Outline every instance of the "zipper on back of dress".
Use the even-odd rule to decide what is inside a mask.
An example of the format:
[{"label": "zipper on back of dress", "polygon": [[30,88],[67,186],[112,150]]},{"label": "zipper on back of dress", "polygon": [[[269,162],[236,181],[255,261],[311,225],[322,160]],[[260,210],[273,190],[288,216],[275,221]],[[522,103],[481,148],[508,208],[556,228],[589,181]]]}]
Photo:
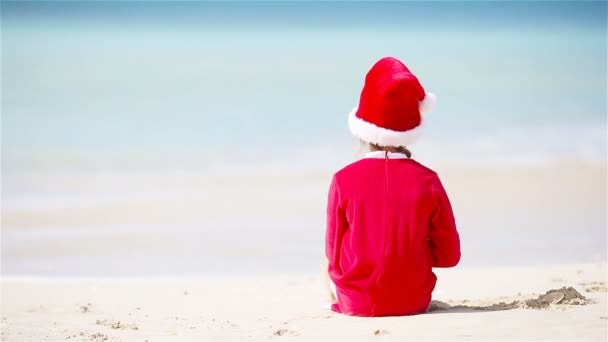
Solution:
[{"label": "zipper on back of dress", "polygon": [[388,255],[389,235],[390,226],[389,219],[389,202],[390,198],[389,193],[389,173],[388,169],[389,157],[388,155],[389,151],[385,151],[385,182],[385,219],[384,217],[385,223],[384,227],[385,231],[384,254],[385,259]]}]

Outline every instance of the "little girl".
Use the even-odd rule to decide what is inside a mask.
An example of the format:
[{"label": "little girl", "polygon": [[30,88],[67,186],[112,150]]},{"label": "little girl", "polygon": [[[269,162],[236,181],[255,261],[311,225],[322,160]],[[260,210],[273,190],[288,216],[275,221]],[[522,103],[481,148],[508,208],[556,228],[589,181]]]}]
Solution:
[{"label": "little girl", "polygon": [[403,63],[394,58],[388,57],[378,61],[367,74],[358,107],[351,112],[348,123],[351,132],[369,146],[370,151],[362,159],[347,166],[335,174],[332,180],[328,196],[326,240],[325,245],[328,264],[329,285],[333,293],[335,303],[331,307],[334,311],[357,316],[385,316],[406,315],[427,312],[436,280],[432,267],[454,267],[460,260],[460,244],[451,207],[445,191],[436,173],[412,159],[407,146],[415,142],[421,132],[424,114],[432,108],[436,99],[433,94],[425,92],[418,80]]}]

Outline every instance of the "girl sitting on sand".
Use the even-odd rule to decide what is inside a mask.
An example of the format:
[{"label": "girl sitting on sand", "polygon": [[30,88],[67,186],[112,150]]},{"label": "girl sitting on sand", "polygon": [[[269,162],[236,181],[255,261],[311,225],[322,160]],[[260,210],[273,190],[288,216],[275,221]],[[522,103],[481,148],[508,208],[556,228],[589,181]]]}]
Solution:
[{"label": "girl sitting on sand", "polygon": [[436,279],[431,267],[454,267],[460,260],[460,244],[451,207],[445,191],[436,173],[412,159],[407,146],[413,143],[421,133],[423,114],[431,109],[435,102],[435,95],[425,92],[418,80],[403,63],[394,58],[388,57],[378,61],[367,74],[358,107],[350,113],[349,122],[350,131],[370,147],[364,158],[345,167],[334,175],[329,191],[327,211],[326,252],[328,263],[329,286],[332,293],[332,310],[350,315],[363,316],[387,316],[423,313],[429,306]]}]

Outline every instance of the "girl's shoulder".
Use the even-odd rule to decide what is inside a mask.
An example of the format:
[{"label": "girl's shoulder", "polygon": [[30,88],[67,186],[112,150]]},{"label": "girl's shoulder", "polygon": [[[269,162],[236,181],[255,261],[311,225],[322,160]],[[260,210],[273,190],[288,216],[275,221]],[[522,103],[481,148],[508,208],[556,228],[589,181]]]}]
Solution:
[{"label": "girl's shoulder", "polygon": [[[379,172],[384,172],[385,164],[385,159],[367,158],[362,158],[345,166],[334,174],[334,177],[341,178],[355,176],[365,176]],[[406,172],[412,176],[427,177],[433,178],[438,177],[436,172],[430,168],[413,159],[401,159],[397,160],[391,160],[391,163],[398,163],[399,167],[405,172]]]}]

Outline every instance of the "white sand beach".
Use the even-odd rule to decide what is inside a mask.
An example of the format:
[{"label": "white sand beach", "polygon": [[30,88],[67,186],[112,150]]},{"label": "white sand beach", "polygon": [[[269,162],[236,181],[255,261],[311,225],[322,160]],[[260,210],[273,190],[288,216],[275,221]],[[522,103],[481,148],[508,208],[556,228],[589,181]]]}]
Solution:
[{"label": "white sand beach", "polygon": [[[318,277],[306,276],[230,277],[204,278],[40,279],[5,278],[2,282],[1,339],[8,341],[53,341],[58,340],[99,341],[248,340],[279,340],[295,336],[299,340],[433,340],[527,340],[606,341],[608,317],[605,264],[580,264],[542,267],[440,270],[435,299],[456,307],[415,316],[371,318],[349,317],[322,309],[323,295]],[[501,311],[490,305],[537,297],[548,290],[571,286],[588,299],[590,304],[571,305],[555,304],[543,309],[519,308]]]},{"label": "white sand beach", "polygon": [[[27,186],[67,195],[58,202],[42,199],[29,203],[10,196],[3,198],[1,319],[2,341],[75,340],[81,341],[250,340],[284,339],[293,336],[301,340],[540,340],[605,341],[607,337],[606,200],[606,167],[565,163],[538,167],[444,168],[439,170],[454,207],[461,235],[463,256],[458,268],[436,270],[439,279],[434,298],[453,307],[411,317],[361,318],[343,316],[323,309],[324,296],[317,269],[322,255],[326,186],[331,173],[256,173],[248,169],[237,175],[181,173],[180,177],[158,173],[147,178],[139,173],[68,176],[60,173],[50,176],[31,174],[20,183],[16,175],[9,187],[24,193]],[[524,301],[563,287],[571,287],[590,300],[572,305],[558,303],[542,309],[527,308]],[[103,190],[118,186],[124,196],[116,200]],[[159,193],[132,195],[150,187]],[[230,215],[232,206],[240,207],[239,216]],[[249,190],[238,197],[231,196],[242,188]]]}]

